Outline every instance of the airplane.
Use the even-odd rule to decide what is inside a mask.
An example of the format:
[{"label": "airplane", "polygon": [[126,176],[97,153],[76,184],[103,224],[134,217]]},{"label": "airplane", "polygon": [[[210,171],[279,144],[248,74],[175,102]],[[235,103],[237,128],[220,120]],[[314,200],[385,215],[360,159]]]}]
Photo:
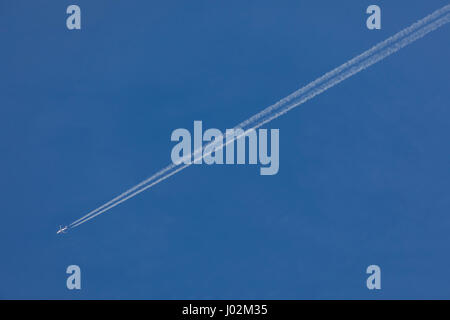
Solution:
[{"label": "airplane", "polygon": [[58,229],[57,234],[59,234],[66,233],[68,229],[68,226],[62,227],[63,226],[59,226],[59,231]]}]

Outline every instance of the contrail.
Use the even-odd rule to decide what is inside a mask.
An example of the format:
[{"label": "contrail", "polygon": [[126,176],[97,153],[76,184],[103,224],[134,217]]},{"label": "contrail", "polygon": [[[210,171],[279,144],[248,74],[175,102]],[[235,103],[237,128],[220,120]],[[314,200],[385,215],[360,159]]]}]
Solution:
[{"label": "contrail", "polygon": [[[294,108],[304,103],[350,77],[369,67],[446,24],[450,22],[450,5],[446,5],[408,27],[399,32],[352,59],[315,80],[274,104],[270,106],[234,127],[234,129],[240,129],[244,130],[244,134],[227,138],[225,143],[215,146],[217,148],[223,148],[227,144],[232,143],[250,131],[255,129],[275,119]],[[80,218],[71,223],[69,227],[74,228],[113,208],[123,202],[131,198],[166,179],[192,164],[181,164],[172,164],[162,169],[150,177]],[[190,160],[192,155],[194,159],[205,157],[213,152],[213,149],[205,154],[204,151],[207,147],[218,143],[214,141],[196,150],[187,156]]]}]

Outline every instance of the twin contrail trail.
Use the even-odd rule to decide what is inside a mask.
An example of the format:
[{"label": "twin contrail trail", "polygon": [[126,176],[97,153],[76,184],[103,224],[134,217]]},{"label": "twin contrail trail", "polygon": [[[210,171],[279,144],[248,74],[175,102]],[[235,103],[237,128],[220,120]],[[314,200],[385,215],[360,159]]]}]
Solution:
[{"label": "twin contrail trail", "polygon": [[[214,141],[201,148],[195,150],[187,157],[202,158],[214,151],[212,150],[205,153],[204,150],[213,143],[216,148],[222,148],[229,143],[234,143],[234,141],[247,133],[275,119],[294,108],[304,103],[350,77],[369,67],[442,26],[450,22],[450,5],[446,5],[440,9],[402,30],[393,36],[379,43],[373,47],[315,80],[286,97],[237,125],[234,129],[242,129],[244,133],[239,136],[234,136],[219,145]],[[150,177],[97,208],[71,223],[68,228],[74,228],[113,208],[123,202],[135,196],[149,188],[161,182],[192,164],[181,164],[172,164],[162,169]]]}]

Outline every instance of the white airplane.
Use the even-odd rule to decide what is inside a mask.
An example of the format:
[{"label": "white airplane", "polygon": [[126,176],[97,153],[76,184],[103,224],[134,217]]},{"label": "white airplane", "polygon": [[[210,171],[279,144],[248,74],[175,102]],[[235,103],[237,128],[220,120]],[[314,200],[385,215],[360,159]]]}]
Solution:
[{"label": "white airplane", "polygon": [[62,227],[63,226],[59,226],[59,231],[58,229],[57,234],[59,234],[66,233],[68,230],[68,226]]}]

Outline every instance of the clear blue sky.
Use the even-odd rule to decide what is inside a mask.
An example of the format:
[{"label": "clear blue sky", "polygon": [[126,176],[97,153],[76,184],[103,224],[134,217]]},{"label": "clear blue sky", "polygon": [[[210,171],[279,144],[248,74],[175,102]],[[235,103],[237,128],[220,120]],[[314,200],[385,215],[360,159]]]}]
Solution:
[{"label": "clear blue sky", "polygon": [[[233,1],[85,1],[32,1],[16,0],[0,2],[1,71],[0,76],[0,215],[0,298],[79,299],[103,298],[120,299],[202,299],[249,298],[272,299],[366,298],[450,298],[450,238],[450,151],[448,143],[450,134],[450,30],[448,25],[266,126],[280,129],[280,170],[276,176],[260,176],[258,166],[193,166],[60,238],[55,233],[58,225],[67,224],[170,163],[170,133],[178,127],[192,128],[193,120],[202,120],[206,128],[229,128],[385,38],[448,3],[444,1],[330,1]],[[370,32],[365,26],[365,8],[372,3],[382,7],[382,30]],[[66,7],[77,3],[82,9],[82,31],[68,31],[65,26]],[[382,268],[382,291],[367,291],[365,268],[372,263]],[[82,271],[82,291],[70,291],[65,287],[67,265],[78,264]]]}]

